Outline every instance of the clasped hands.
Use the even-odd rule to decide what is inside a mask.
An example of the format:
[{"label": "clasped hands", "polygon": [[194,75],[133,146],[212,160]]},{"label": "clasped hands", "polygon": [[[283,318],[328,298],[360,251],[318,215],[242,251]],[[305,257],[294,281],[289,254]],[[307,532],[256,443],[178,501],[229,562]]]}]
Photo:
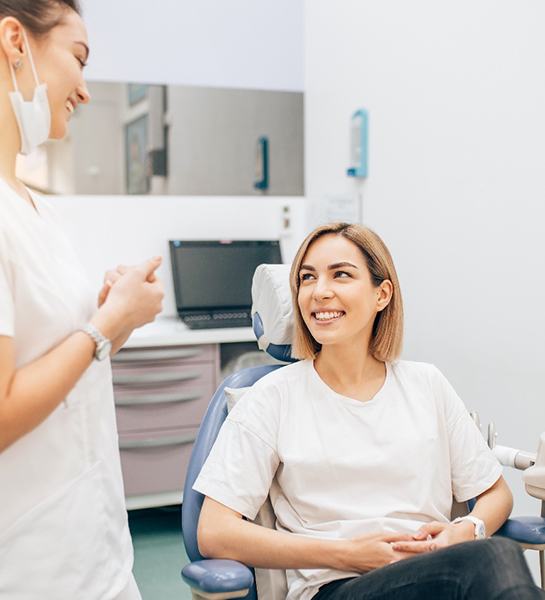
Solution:
[{"label": "clasped hands", "polygon": [[369,534],[350,540],[352,561],[349,559],[351,570],[363,572],[385,566],[416,555],[429,552],[459,543],[474,540],[474,525],[469,522],[461,522],[456,524],[436,522],[423,524],[416,534],[382,533]]},{"label": "clasped hands", "polygon": [[410,540],[405,540],[393,541],[391,544],[394,551],[416,554],[429,552],[459,543],[474,540],[474,525],[470,522],[461,522],[456,524],[439,522],[433,521],[422,526],[416,534],[414,534]]}]

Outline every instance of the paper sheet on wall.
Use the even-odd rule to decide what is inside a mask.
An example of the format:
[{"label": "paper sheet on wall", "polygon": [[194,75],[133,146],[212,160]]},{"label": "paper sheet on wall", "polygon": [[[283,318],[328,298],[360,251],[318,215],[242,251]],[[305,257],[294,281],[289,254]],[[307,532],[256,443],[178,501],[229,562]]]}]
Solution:
[{"label": "paper sheet on wall", "polygon": [[357,223],[361,222],[361,201],[357,194],[337,194],[335,195],[326,195],[320,198],[312,199],[310,205],[309,224],[311,228],[315,227],[322,224],[334,222],[340,222]]}]

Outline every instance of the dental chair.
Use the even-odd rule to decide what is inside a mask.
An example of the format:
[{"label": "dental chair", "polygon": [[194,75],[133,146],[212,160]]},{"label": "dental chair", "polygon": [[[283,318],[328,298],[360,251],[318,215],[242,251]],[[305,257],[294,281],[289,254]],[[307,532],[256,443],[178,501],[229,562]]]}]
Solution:
[{"label": "dental chair", "polygon": [[[194,600],[218,600],[245,597],[249,600],[257,600],[259,587],[260,600],[285,600],[285,572],[277,570],[254,570],[234,560],[206,559],[200,554],[197,541],[197,527],[204,496],[192,489],[195,481],[213,445],[228,412],[228,402],[239,392],[252,385],[263,376],[291,361],[292,311],[288,277],[290,268],[286,265],[261,265],[255,272],[252,288],[253,307],[252,312],[253,327],[259,347],[281,363],[245,369],[231,375],[224,380],[214,395],[203,419],[193,450],[184,487],[182,510],[182,534],[187,554],[191,562],[182,569],[182,578],[190,586]],[[534,549],[540,552],[541,585],[545,590],[545,432],[541,436],[537,455],[495,444],[496,434],[493,424],[488,429],[488,442],[502,464],[524,470],[524,480],[529,494],[542,500],[542,512],[540,517],[521,517],[509,519],[495,535],[507,537],[519,542],[524,549]],[[264,505],[258,517],[263,525],[274,527],[274,521]],[[473,500],[467,503],[467,512],[472,509]],[[473,414],[474,419],[479,427],[478,416]]]}]

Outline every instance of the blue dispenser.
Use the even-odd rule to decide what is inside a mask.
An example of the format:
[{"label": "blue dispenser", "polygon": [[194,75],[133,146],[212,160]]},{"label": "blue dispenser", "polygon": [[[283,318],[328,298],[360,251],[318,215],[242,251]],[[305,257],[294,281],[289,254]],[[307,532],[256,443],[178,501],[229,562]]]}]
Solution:
[{"label": "blue dispenser", "polygon": [[346,174],[351,177],[364,178],[368,176],[368,124],[369,118],[367,109],[359,109],[353,115],[350,122],[350,163]]}]

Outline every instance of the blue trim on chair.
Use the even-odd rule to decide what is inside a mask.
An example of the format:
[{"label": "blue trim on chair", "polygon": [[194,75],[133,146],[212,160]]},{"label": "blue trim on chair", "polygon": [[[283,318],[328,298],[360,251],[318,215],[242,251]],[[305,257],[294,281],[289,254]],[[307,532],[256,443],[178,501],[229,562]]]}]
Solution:
[{"label": "blue trim on chair", "polygon": [[494,534],[503,537],[507,537],[523,544],[545,545],[545,517],[522,516],[508,519],[500,529]]},{"label": "blue trim on chair", "polygon": [[[269,343],[265,351],[271,356],[277,360],[288,363],[297,362],[297,359],[293,358],[291,354],[292,348],[291,344],[275,344]],[[262,320],[259,314],[257,312],[252,316],[253,330],[257,340],[259,341],[264,334],[264,328]]]},{"label": "blue trim on chair", "polygon": [[237,561],[217,559],[208,559],[201,561],[196,561],[185,566],[182,571],[182,578],[192,589],[196,589],[201,592],[210,593],[224,593],[242,590],[250,589],[253,584],[254,578],[250,569]]}]

